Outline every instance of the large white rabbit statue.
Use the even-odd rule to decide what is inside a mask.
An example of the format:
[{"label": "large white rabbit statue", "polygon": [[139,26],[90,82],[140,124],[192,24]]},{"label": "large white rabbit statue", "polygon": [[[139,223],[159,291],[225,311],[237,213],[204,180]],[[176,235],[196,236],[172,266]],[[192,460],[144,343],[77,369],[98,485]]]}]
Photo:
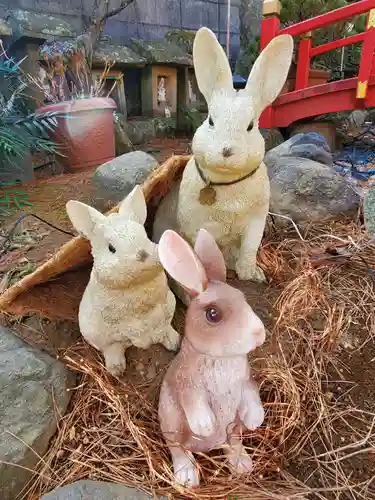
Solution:
[{"label": "large white rabbit statue", "polygon": [[293,39],[288,35],[281,35],[272,40],[255,62],[245,89],[237,91],[233,88],[231,69],[224,51],[213,32],[206,28],[201,28],[196,35],[193,49],[194,67],[199,87],[208,104],[208,117],[195,133],[192,145],[193,155],[185,169],[181,183],[174,186],[159,206],[154,225],[153,239],[157,242],[166,229],[174,229],[193,245],[199,228],[207,229],[214,237],[224,255],[227,268],[235,271],[240,279],[260,282],[265,280],[264,272],[256,265],[256,258],[263,234],[269,207],[270,188],[267,170],[264,164],[265,144],[259,129],[259,118],[264,109],[276,99],[286,80],[293,55]]},{"label": "large white rabbit statue", "polygon": [[86,204],[72,200],[67,203],[66,208],[73,225],[77,230],[90,240],[93,258],[93,266],[89,282],[83,296],[79,310],[79,324],[82,335],[90,344],[103,353],[107,370],[115,376],[122,374],[126,367],[125,350],[132,345],[141,348],[148,348],[151,344],[162,343],[168,350],[177,350],[180,339],[178,333],[170,326],[175,309],[175,297],[168,287],[166,275],[158,257],[157,245],[148,239],[144,226],[147,214],[147,209],[142,188],[137,185],[120,205],[119,212],[106,216]]}]

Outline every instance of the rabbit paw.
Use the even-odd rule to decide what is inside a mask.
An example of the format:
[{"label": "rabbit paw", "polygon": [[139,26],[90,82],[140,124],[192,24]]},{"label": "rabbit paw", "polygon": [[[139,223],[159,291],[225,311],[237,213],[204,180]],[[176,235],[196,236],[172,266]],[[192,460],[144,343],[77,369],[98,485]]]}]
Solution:
[{"label": "rabbit paw", "polygon": [[239,474],[247,474],[251,472],[253,468],[253,464],[252,460],[245,450],[244,449],[242,453],[240,456],[236,455],[228,456],[231,468],[233,469],[234,473]]},{"label": "rabbit paw", "polygon": [[261,426],[264,420],[265,414],[263,406],[260,404],[258,405],[253,405],[252,404],[251,409],[248,410],[243,419],[243,422],[248,429],[250,430],[254,430]]},{"label": "rabbit paw", "polygon": [[108,365],[106,367],[109,372],[112,375],[117,378],[118,377],[122,375],[125,371],[126,367],[126,362],[125,357],[122,361],[116,364]]},{"label": "rabbit paw", "polygon": [[257,265],[252,265],[244,266],[237,262],[236,268],[236,272],[239,279],[245,281],[247,280],[259,283],[262,283],[267,281],[264,273],[262,269]]},{"label": "rabbit paw", "polygon": [[194,463],[189,462],[181,468],[175,472],[175,476],[176,482],[184,486],[188,487],[192,487],[199,486],[199,479],[197,469]]},{"label": "rabbit paw", "polygon": [[110,346],[104,351],[105,363],[106,368],[114,377],[118,377],[123,374],[126,368],[126,360],[123,346],[115,344]]},{"label": "rabbit paw", "polygon": [[165,348],[170,351],[177,351],[180,345],[180,335],[171,327],[170,327],[162,342]]},{"label": "rabbit paw", "polygon": [[246,474],[251,472],[253,468],[253,464],[252,460],[246,451],[244,447],[240,441],[224,447],[225,453],[228,460],[230,469],[236,474]]}]

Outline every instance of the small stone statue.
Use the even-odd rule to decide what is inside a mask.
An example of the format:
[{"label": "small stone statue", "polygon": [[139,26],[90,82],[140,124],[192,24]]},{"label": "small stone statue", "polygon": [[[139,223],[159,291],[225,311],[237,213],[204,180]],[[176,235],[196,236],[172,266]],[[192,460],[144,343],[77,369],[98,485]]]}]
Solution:
[{"label": "small stone statue", "polygon": [[161,77],[159,82],[158,85],[157,92],[157,96],[158,104],[165,103],[167,102],[166,90],[165,85],[165,81],[164,77]]},{"label": "small stone statue", "polygon": [[81,332],[86,341],[103,353],[107,370],[114,376],[122,375],[126,367],[125,350],[132,345],[145,349],[156,343],[162,343],[168,350],[177,350],[180,340],[179,335],[170,325],[175,309],[175,297],[168,287],[167,279],[158,257],[157,246],[148,239],[144,226],[147,214],[147,208],[141,186],[136,186],[120,205],[119,212],[105,216],[92,207],[78,201],[68,201],[66,208],[73,226],[91,242],[93,266],[89,282],[83,296],[79,310],[79,324]]},{"label": "small stone statue", "polygon": [[168,230],[162,235],[159,246],[159,257],[166,270],[190,295],[192,299],[186,315],[185,334],[180,351],[169,366],[162,385],[159,406],[159,418],[162,431],[171,453],[176,482],[188,486],[197,486],[199,482],[197,468],[192,453],[205,452],[218,447],[224,448],[230,467],[238,474],[252,471],[252,461],[242,445],[241,428],[256,429],[264,421],[264,412],[257,386],[251,377],[247,354],[265,341],[265,328],[246,301],[242,292],[226,284],[226,269],[224,259],[213,237],[203,229],[198,233],[194,250],[175,232]]}]

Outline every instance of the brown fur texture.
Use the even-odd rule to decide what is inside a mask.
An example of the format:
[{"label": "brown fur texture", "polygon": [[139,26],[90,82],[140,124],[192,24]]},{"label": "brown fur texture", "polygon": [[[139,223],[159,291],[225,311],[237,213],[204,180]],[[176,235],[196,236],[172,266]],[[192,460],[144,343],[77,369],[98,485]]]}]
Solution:
[{"label": "brown fur texture", "polygon": [[174,231],[166,231],[159,242],[159,257],[166,270],[192,297],[186,316],[185,333],[180,352],[172,362],[165,376],[162,386],[159,405],[159,416],[161,428],[171,453],[176,481],[187,486],[197,486],[199,482],[197,468],[191,453],[206,452],[219,446],[225,449],[229,464],[235,473],[250,473],[253,464],[242,444],[240,435],[242,427],[254,429],[263,423],[264,413],[257,386],[251,378],[247,355],[265,341],[265,327],[248,304],[242,292],[225,283],[226,272],[224,259],[213,237],[202,228],[198,234],[194,250]]}]

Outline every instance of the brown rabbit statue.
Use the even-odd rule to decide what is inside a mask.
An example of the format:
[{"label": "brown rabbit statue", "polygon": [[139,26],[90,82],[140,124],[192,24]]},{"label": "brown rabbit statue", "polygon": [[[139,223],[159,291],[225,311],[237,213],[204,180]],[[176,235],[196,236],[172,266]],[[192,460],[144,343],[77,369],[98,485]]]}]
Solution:
[{"label": "brown rabbit statue", "polygon": [[195,486],[199,484],[198,470],[192,454],[207,451],[220,447],[224,449],[231,469],[238,474],[247,473],[252,470],[252,461],[242,445],[241,431],[244,427],[253,430],[263,424],[264,412],[256,383],[252,380],[247,354],[265,342],[265,329],[263,324],[248,304],[242,292],[226,284],[226,268],[224,258],[212,235],[202,228],[198,233],[194,249],[174,231],[166,230],[159,241],[159,258],[164,268],[190,295],[191,301],[186,314],[185,334],[180,351],[169,366],[162,385],[159,404],[159,417],[161,428],[171,453],[176,482],[188,486]]}]

